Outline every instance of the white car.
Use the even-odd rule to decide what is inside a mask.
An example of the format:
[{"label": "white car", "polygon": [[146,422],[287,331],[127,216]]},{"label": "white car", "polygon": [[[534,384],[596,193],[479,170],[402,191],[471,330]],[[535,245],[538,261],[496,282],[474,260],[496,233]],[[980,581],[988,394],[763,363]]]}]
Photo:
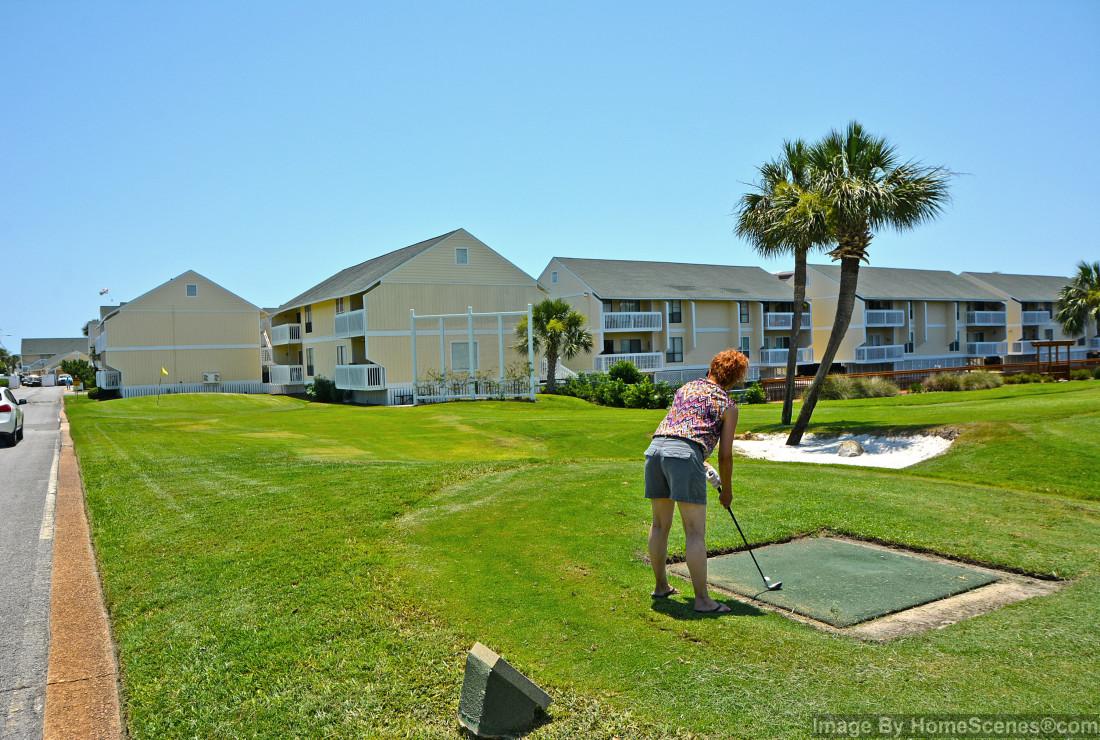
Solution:
[{"label": "white car", "polygon": [[23,437],[24,431],[24,414],[20,406],[27,403],[26,399],[17,399],[8,388],[0,388],[0,433],[7,441],[10,446],[15,446]]}]

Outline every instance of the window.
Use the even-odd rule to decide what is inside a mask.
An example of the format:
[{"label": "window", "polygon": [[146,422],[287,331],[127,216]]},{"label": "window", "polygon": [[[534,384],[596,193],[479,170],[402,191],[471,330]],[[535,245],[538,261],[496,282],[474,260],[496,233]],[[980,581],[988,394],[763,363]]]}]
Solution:
[{"label": "window", "polygon": [[[915,349],[915,333],[911,331],[909,335],[909,342],[905,345],[904,350],[905,353],[910,354],[914,353]],[[911,310],[911,303],[910,308]]]},{"label": "window", "polygon": [[622,312],[640,312],[640,300],[620,300],[619,310]]},{"label": "window", "polygon": [[345,312],[344,303],[344,298],[336,298],[335,305],[335,314],[341,314]]},{"label": "window", "polygon": [[770,337],[764,336],[763,340],[762,350],[767,350],[771,349],[771,342]]},{"label": "window", "polygon": [[469,259],[468,248],[456,247],[455,252],[455,265],[469,265]]},{"label": "window", "polygon": [[308,333],[312,332],[312,311],[311,306],[305,306],[305,332]]},{"label": "window", "polygon": [[682,301],[678,299],[669,301],[669,323],[682,323]]},{"label": "window", "polygon": [[789,349],[790,345],[790,336],[784,336],[782,337],[776,337],[774,340],[774,349]]},{"label": "window", "polygon": [[683,337],[670,337],[669,344],[669,348],[666,354],[666,362],[683,362]]},{"label": "window", "polygon": [[1053,339],[1053,329],[1044,329],[1044,338],[1049,341]]},{"label": "window", "polygon": [[876,347],[882,346],[882,336],[878,334],[872,334],[867,337],[869,346]]},{"label": "window", "polygon": [[603,339],[603,354],[615,354],[614,345],[614,339]]},{"label": "window", "polygon": [[620,352],[624,354],[637,354],[642,352],[641,344],[641,339],[622,339],[620,342]]},{"label": "window", "polygon": [[908,307],[909,309],[909,318],[911,322],[914,318],[914,312],[913,303],[911,300]]},{"label": "window", "polygon": [[341,344],[336,346],[336,365],[345,365],[345,345]]},{"label": "window", "polygon": [[314,374],[314,361],[313,348],[306,348],[306,375],[312,377]]},{"label": "window", "polygon": [[746,336],[742,336],[740,339],[740,344],[739,351],[747,357],[750,357],[750,337]]},{"label": "window", "polygon": [[559,275],[558,271],[552,271],[551,276],[551,284],[557,285],[558,281],[558,275]]},{"label": "window", "polygon": [[739,302],[739,323],[744,324],[749,324],[749,310],[748,306],[746,302]]},{"label": "window", "polygon": [[197,284],[186,284],[186,297],[197,297],[198,293],[198,288]]},{"label": "window", "polygon": [[613,305],[611,300],[602,300],[602,309],[604,313],[609,313],[613,312]]},{"label": "window", "polygon": [[451,369],[457,372],[465,371],[471,373],[475,372],[478,366],[478,342],[474,341],[473,362],[473,366],[471,367],[469,354],[469,343],[465,341],[455,341],[451,343]]},{"label": "window", "polygon": [[866,306],[867,310],[892,310],[893,306],[892,301],[882,300],[868,300]]}]

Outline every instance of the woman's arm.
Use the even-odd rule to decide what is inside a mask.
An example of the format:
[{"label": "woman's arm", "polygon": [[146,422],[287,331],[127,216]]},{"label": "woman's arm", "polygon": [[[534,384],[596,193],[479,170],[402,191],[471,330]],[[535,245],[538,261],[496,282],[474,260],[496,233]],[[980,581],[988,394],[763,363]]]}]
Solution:
[{"label": "woman's arm", "polygon": [[721,492],[719,498],[720,504],[728,509],[732,501],[732,492],[731,485],[733,456],[732,445],[735,437],[738,418],[738,407],[734,404],[730,404],[723,413],[723,418],[722,430],[719,443],[719,474],[721,482]]}]

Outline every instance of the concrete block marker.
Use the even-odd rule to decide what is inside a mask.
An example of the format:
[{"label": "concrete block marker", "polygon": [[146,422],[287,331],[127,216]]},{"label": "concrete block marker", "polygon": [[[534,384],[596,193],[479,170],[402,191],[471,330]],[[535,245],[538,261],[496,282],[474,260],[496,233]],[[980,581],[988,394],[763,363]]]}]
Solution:
[{"label": "concrete block marker", "polygon": [[542,714],[552,702],[551,697],[492,650],[478,642],[473,647],[467,657],[462,691],[459,706],[459,721],[468,731],[481,738],[514,738],[534,728]]}]

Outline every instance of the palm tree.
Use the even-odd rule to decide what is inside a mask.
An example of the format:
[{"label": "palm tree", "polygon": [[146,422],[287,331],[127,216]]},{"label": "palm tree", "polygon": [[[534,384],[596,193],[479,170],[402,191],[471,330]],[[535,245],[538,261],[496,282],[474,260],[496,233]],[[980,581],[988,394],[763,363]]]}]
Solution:
[{"label": "palm tree", "polygon": [[[532,310],[532,342],[534,350],[543,352],[547,358],[548,372],[546,391],[552,394],[555,390],[557,365],[559,357],[569,360],[581,352],[591,352],[593,345],[592,333],[585,328],[586,318],[571,307],[569,303],[560,298],[547,298],[534,306]],[[527,318],[523,316],[515,330],[516,342],[514,346],[516,351],[527,355]]]},{"label": "palm tree", "polygon": [[770,258],[791,252],[795,258],[794,283],[794,305],[787,360],[786,389],[782,413],[782,423],[789,426],[792,418],[799,335],[805,298],[807,253],[813,248],[823,246],[831,241],[827,227],[827,207],[811,186],[812,175],[805,142],[798,140],[784,142],[782,156],[758,168],[760,179],[754,186],[756,191],[743,195],[735,211],[738,217],[735,233],[748,241],[761,256]]},{"label": "palm tree", "polygon": [[861,261],[868,261],[867,252],[875,231],[887,226],[902,232],[936,218],[949,200],[948,181],[954,174],[942,167],[927,167],[913,161],[899,162],[895,147],[884,138],[867,134],[860,124],[852,121],[845,132],[834,130],[809,150],[810,167],[814,170],[812,187],[828,207],[827,219],[829,231],[837,246],[828,255],[841,266],[838,301],[831,335],[813,382],[807,392],[798,418],[787,441],[787,445],[797,445],[805,432],[817,401],[820,390],[850,323]]},{"label": "palm tree", "polygon": [[1089,323],[1094,325],[1100,334],[1100,262],[1089,263],[1082,261],[1077,266],[1078,271],[1072,283],[1059,290],[1055,320],[1060,324],[1066,336],[1077,336],[1085,333]]}]

